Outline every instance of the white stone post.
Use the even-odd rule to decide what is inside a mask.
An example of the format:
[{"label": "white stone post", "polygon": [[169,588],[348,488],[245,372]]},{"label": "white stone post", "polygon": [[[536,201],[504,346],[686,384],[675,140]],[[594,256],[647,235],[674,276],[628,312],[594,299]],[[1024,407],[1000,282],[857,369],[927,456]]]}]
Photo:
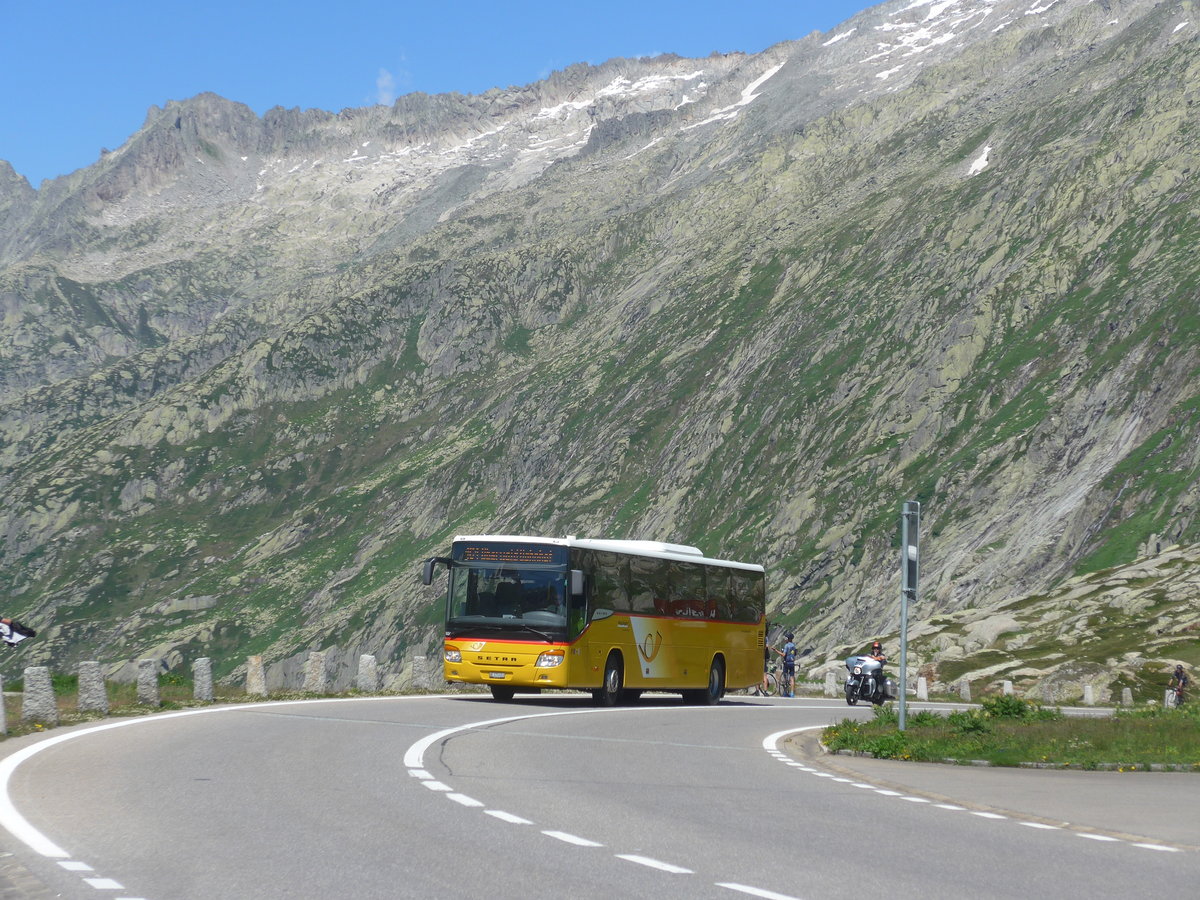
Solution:
[{"label": "white stone post", "polygon": [[1094,691],[1094,686],[1090,683],[1085,683],[1083,686],[1083,694],[1082,703],[1086,706],[1095,706]]},{"label": "white stone post", "polygon": [[104,676],[97,661],[85,661],[79,663],[78,680],[78,695],[77,708],[81,711],[97,711],[106,716],[109,712],[109,704]]},{"label": "white stone post", "polygon": [[194,685],[194,700],[211,702],[214,698],[211,658],[201,658],[194,661],[192,665]]},{"label": "white stone post", "polygon": [[959,689],[960,698],[966,702],[971,702],[971,692],[969,680],[965,677],[960,680]]},{"label": "white stone post", "polygon": [[916,698],[918,701],[927,702],[929,699],[928,682],[926,676],[918,676],[916,690]]},{"label": "white stone post", "polygon": [[48,667],[38,666],[24,669],[24,688],[22,702],[22,718],[26,721],[40,722],[49,725],[58,725],[58,712],[51,678]]},{"label": "white stone post", "polygon": [[160,703],[158,676],[159,661],[154,659],[139,659],[138,663],[137,684],[137,702],[142,705],[158,707]]},{"label": "white stone post", "polygon": [[1004,680],[1002,683],[1002,694],[1005,696],[1012,696],[1014,692],[1013,688],[1013,684],[1011,680]]},{"label": "white stone post", "polygon": [[306,692],[324,694],[327,689],[326,671],[325,667],[326,655],[325,651],[311,651],[306,661],[304,681],[302,690]]},{"label": "white stone post", "polygon": [[824,688],[824,697],[836,697],[837,695],[836,676],[834,672],[827,672],[825,677]]},{"label": "white stone post", "polygon": [[377,693],[379,689],[379,678],[376,658],[372,655],[365,654],[360,656],[357,678],[357,689],[365,693]]},{"label": "white stone post", "polygon": [[1122,705],[1128,707],[1133,705],[1132,689],[1126,686],[1122,691],[1122,699],[1121,701]]},{"label": "white stone post", "polygon": [[1168,688],[1165,692],[1163,704],[1165,708],[1173,708],[1175,705],[1175,695],[1173,690]]},{"label": "white stone post", "polygon": [[262,656],[256,655],[248,657],[245,689],[248,696],[256,696],[267,697],[265,669]]}]

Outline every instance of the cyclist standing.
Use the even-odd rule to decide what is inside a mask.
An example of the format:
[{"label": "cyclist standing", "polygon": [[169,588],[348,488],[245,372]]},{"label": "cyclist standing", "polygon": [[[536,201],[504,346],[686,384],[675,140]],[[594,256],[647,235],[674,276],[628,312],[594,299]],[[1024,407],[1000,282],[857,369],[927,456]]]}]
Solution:
[{"label": "cyclist standing", "polygon": [[794,642],[794,634],[789,632],[785,636],[786,642],[782,650],[774,650],[782,657],[783,663],[780,687],[780,695],[786,697],[794,697],[796,646]]}]

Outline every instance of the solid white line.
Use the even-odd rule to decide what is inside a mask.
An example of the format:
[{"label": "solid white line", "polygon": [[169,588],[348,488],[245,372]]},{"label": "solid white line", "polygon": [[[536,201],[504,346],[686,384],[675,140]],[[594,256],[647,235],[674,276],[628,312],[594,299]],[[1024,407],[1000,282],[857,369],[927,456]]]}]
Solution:
[{"label": "solid white line", "polygon": [[516,815],[499,810],[485,810],[485,814],[489,815],[506,822],[513,824],[533,824],[531,821]]},{"label": "solid white line", "polygon": [[618,858],[673,874],[695,874],[692,870],[646,857],[628,854],[616,854]]},{"label": "solid white line", "polygon": [[716,883],[716,886],[721,887],[769,900],[798,900],[798,898],[762,889],[752,887],[735,883]]},{"label": "solid white line", "polygon": [[601,847],[604,845],[599,843],[564,832],[551,830],[543,830],[542,834],[565,842],[584,847]]}]

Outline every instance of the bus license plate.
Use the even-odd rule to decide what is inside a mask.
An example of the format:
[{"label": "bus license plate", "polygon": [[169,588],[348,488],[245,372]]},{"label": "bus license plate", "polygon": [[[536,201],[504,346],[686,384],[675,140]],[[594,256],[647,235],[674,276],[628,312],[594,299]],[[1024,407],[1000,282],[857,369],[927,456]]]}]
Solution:
[{"label": "bus license plate", "polygon": [[493,672],[488,673],[490,678],[497,679],[505,679],[505,672]]}]

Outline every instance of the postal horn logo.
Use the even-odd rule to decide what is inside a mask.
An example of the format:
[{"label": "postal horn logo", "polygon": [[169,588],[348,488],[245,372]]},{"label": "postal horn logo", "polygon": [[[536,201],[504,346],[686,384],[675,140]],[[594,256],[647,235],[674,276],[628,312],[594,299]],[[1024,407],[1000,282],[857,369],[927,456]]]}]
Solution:
[{"label": "postal horn logo", "polygon": [[468,649],[473,652],[479,652],[483,650],[486,645],[486,641],[476,641],[468,644]]},{"label": "postal horn logo", "polygon": [[647,634],[638,648],[641,655],[646,662],[652,662],[660,651],[663,639],[661,633],[656,631],[652,634]]}]

